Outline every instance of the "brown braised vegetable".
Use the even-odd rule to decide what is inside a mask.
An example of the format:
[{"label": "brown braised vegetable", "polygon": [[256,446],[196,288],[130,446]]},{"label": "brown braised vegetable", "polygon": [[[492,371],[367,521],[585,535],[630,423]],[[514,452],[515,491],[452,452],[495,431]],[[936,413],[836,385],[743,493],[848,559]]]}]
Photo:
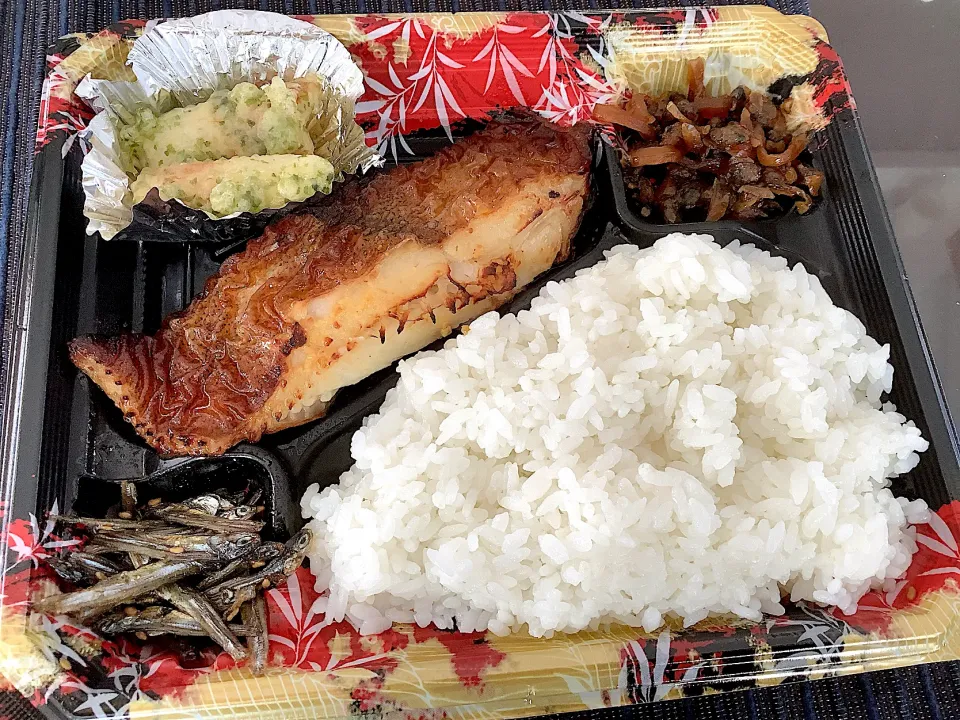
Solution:
[{"label": "brown braised vegetable", "polygon": [[698,58],[688,64],[689,93],[657,97],[634,95],[623,106],[601,105],[594,109],[595,120],[620,127],[626,146],[621,158],[628,193],[644,218],[669,223],[724,219],[749,220],[780,215],[794,208],[800,213],[807,212],[820,192],[824,174],[799,160],[808,143],[809,134],[788,132],[786,110],[792,101],[788,98],[778,106],[768,95],[739,87],[727,96],[709,97],[704,86],[704,61]]}]

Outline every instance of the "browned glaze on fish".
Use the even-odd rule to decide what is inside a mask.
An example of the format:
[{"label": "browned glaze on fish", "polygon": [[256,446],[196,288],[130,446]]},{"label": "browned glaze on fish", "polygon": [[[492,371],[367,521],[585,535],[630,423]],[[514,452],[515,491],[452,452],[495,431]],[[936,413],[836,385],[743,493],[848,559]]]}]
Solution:
[{"label": "browned glaze on fish", "polygon": [[312,209],[276,222],[240,253],[228,259],[188,308],[167,318],[158,334],[76,339],[70,346],[71,359],[107,393],[137,430],[157,451],[167,454],[216,454],[238,443],[321,416],[336,389],[349,384],[450,332],[453,327],[496,307],[557,260],[566,258],[586,200],[591,157],[586,130],[564,131],[538,121],[493,125],[428,159],[346,185]]}]

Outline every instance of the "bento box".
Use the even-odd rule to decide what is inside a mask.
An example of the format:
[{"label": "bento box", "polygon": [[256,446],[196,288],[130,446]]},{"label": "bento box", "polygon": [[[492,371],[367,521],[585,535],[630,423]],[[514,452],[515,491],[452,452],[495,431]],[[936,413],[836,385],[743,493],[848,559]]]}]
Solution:
[{"label": "bento box", "polygon": [[650,94],[684,87],[687,60],[706,57],[714,82],[768,87],[786,78],[812,86],[811,103],[830,120],[811,149],[812,165],[824,174],[823,199],[809,212],[746,223],[727,220],[666,225],[641,214],[626,185],[611,131],[595,151],[595,198],[579,229],[570,258],[539,277],[503,309],[524,309],[541,287],[602,261],[604,251],[624,243],[648,247],[669,231],[703,232],[724,244],[738,238],[807,266],[840,305],[861,318],[872,336],[888,344],[897,380],[890,398],[931,443],[917,467],[893,482],[896,494],[925,500],[934,513],[917,531],[918,550],[905,576],[889,591],[871,591],[853,614],[802,602],[757,623],[734,617],[708,618],[689,628],[672,619],[653,632],[627,626],[542,638],[398,625],[381,634],[361,636],[349,623],[323,624],[323,600],[305,566],[266,594],[270,665],[260,676],[209,646],[186,658],[149,639],[102,637],[64,617],[31,612],[30,599],[50,593],[56,579],[45,560],[71,546],[48,515],[75,511],[94,515],[117,501],[120,478],[197,483],[201,491],[242,479],[263,492],[268,533],[282,541],[303,525],[297,502],[310,483],[331,484],[350,466],[350,437],[397,381],[392,367],[342,391],[324,418],[209,458],[163,459],[143,444],[113,405],[71,365],[65,348],[72,338],[87,333],[154,332],[164,317],[185,307],[222,263],[244,245],[229,238],[114,240],[85,235],[78,134],[94,113],[74,92],[83,79],[131,80],[126,58],[135,39],[156,24],[130,20],[96,34],[61,37],[48,56],[23,258],[6,306],[13,333],[3,398],[2,453],[5,560],[0,631],[0,675],[49,715],[57,717],[445,717],[516,717],[653,702],[678,697],[960,658],[960,549],[960,467],[958,445],[876,180],[842,65],[816,20],[745,6],[661,11],[329,16],[300,17],[338,37],[364,72],[364,89],[355,109],[368,144],[393,165],[427,156],[506,108],[529,108],[562,125],[590,121],[595,105],[612,100],[624,86]]}]

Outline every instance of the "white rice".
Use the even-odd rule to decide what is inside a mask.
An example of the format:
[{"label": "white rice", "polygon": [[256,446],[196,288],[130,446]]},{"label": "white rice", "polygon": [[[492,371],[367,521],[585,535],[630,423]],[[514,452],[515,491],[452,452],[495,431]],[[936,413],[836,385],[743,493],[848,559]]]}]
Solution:
[{"label": "white rice", "polygon": [[718,247],[710,237],[672,234],[645,251],[625,245],[608,252],[606,260],[567,281],[548,284],[529,310],[513,315],[486,314],[439,352],[425,352],[400,364],[398,386],[351,440],[355,465],[332,487],[310,486],[301,504],[316,536],[309,555],[319,590],[330,590],[324,606],[328,623],[346,618],[363,633],[378,633],[397,621],[506,634],[524,627],[536,637],[620,622],[653,630],[671,613],[691,625],[710,614],[730,612],[751,619],[782,611],[781,594],[851,610],[868,589],[891,583],[906,570],[917,544],[910,523],[927,520],[926,504],[893,497],[887,479],[911,470],[928,444],[913,424],[880,399],[893,383],[888,346],[880,346],[852,314],[834,306],[815,276],[751,246]]}]

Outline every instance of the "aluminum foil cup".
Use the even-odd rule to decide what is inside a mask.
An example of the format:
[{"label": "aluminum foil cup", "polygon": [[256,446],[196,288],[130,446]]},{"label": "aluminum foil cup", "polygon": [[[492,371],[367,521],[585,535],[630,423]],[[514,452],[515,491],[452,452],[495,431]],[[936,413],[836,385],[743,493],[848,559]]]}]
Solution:
[{"label": "aluminum foil cup", "polygon": [[382,164],[383,159],[365,143],[363,130],[356,124],[354,103],[363,91],[363,76],[345,47],[331,34],[306,22],[274,13],[226,9],[191,18],[155,24],[135,42],[127,58],[137,78],[136,82],[116,82],[86,78],[76,91],[98,113],[80,137],[85,156],[82,165],[82,182],[85,193],[84,214],[88,219],[87,234],[99,233],[105,239],[124,236],[137,239],[225,241],[257,235],[273,217],[303,204],[297,203],[278,209],[252,213],[238,213],[215,219],[176,200],[162,201],[155,191],[135,207],[129,189],[132,181],[122,168],[117,128],[132,119],[138,110],[148,107],[158,113],[202,102],[217,90],[228,90],[245,81],[261,85],[276,76],[289,80],[310,75],[320,76],[327,88],[322,115],[333,128],[318,151],[335,166],[335,181]]}]

